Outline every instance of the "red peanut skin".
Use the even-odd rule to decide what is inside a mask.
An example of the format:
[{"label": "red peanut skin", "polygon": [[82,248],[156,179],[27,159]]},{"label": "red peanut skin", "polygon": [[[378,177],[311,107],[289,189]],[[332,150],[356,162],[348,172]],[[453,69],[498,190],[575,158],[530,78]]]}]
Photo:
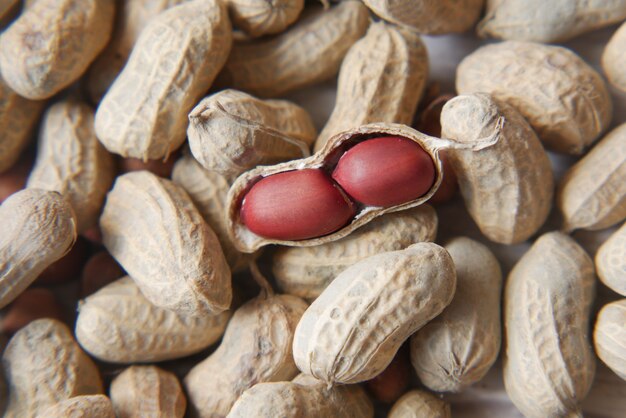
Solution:
[{"label": "red peanut skin", "polygon": [[7,309],[6,313],[2,319],[0,327],[3,333],[10,336],[34,320],[44,318],[54,318],[62,321],[65,319],[63,309],[54,295],[50,290],[41,288],[32,288],[25,291],[16,298]]},{"label": "red peanut skin", "polygon": [[435,180],[435,165],[428,153],[417,144],[409,139],[389,136],[370,139],[356,145],[342,155],[332,175],[333,179],[345,190],[348,195],[357,201],[370,206],[389,207],[402,204],[418,198],[429,191]]},{"label": "red peanut skin", "polygon": [[241,219],[252,232],[262,237],[284,240],[300,240],[322,236],[334,232],[348,223],[355,216],[355,208],[353,204],[327,174],[319,169],[306,169],[280,173],[266,177],[254,184],[245,196],[241,208]]}]

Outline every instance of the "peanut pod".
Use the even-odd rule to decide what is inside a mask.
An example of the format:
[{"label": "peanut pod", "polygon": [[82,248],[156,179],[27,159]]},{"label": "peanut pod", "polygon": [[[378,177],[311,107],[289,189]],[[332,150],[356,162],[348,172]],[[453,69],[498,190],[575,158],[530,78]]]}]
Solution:
[{"label": "peanut pod", "polygon": [[615,232],[601,245],[596,254],[595,259],[596,270],[599,278],[603,283],[614,291],[626,297],[626,223],[625,223]]},{"label": "peanut pod", "polygon": [[116,418],[110,399],[103,395],[81,395],[64,400],[51,406],[44,410],[41,414],[36,417],[40,418]]},{"label": "peanut pod", "polygon": [[597,356],[622,379],[626,381],[626,299],[622,299],[617,301],[609,303],[602,308],[598,314],[594,330],[594,342]]},{"label": "peanut pod", "polygon": [[387,418],[451,418],[451,414],[450,405],[437,397],[427,392],[419,390],[412,390],[400,398],[393,406]]},{"label": "peanut pod", "polygon": [[605,47],[601,60],[602,66],[609,82],[615,87],[625,92],[626,92],[626,53],[624,52],[626,49],[626,23],[620,26],[620,27],[611,38]]},{"label": "peanut pod", "polygon": [[235,26],[241,29],[250,36],[255,37],[283,32],[286,28],[297,20],[304,7],[304,0],[274,0],[270,2],[266,0],[227,0],[228,8]]}]

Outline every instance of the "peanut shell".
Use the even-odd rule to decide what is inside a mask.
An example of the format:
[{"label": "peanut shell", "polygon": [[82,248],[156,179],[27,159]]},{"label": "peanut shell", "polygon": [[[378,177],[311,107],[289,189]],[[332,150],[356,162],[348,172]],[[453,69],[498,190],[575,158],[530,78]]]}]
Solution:
[{"label": "peanut shell", "polygon": [[304,7],[304,0],[227,0],[228,6],[234,25],[242,30],[250,36],[255,37],[283,32],[286,28],[297,20]]},{"label": "peanut shell", "polygon": [[626,297],[626,223],[625,223],[615,232],[601,245],[596,254],[595,259],[595,265],[599,279],[607,286],[616,292]]},{"label": "peanut shell", "polygon": [[450,405],[433,395],[427,392],[419,390],[412,390],[400,398],[393,406],[387,418],[451,418]]},{"label": "peanut shell", "polygon": [[103,395],[83,395],[70,398],[53,405],[44,410],[37,418],[116,418],[110,399]]},{"label": "peanut shell", "polygon": [[602,308],[598,314],[594,330],[594,340],[596,353],[601,360],[622,379],[626,381],[626,299],[622,299],[617,301],[609,303]]},{"label": "peanut shell", "polygon": [[625,92],[626,92],[626,24],[624,22],[611,38],[605,47],[601,60],[603,70],[609,82],[615,87]]}]

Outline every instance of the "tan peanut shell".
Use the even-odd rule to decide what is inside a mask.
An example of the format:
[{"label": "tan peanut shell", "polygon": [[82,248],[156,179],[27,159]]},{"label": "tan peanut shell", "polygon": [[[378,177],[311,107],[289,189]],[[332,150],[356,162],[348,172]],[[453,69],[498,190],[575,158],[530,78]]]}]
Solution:
[{"label": "tan peanut shell", "polygon": [[504,318],[507,347],[504,358],[504,382],[507,393],[517,408],[528,418],[563,417],[582,416],[579,405],[588,393],[594,378],[595,362],[588,334],[590,308],[593,301],[595,280],[592,260],[578,244],[567,235],[557,232],[543,234],[518,262],[508,276],[504,299]]},{"label": "tan peanut shell", "polygon": [[225,417],[238,397],[247,389],[258,383],[288,380],[294,377],[297,373],[291,350],[295,328],[307,306],[303,300],[291,295],[267,295],[262,295],[246,303],[235,312],[227,327],[223,340],[217,350],[206,359],[195,366],[183,380],[188,395],[189,407],[192,417],[210,418]]},{"label": "tan peanut shell", "polygon": [[478,25],[478,34],[484,37],[488,36],[508,40],[531,41],[546,43],[553,43],[570,39],[584,33],[622,21],[626,18],[626,0],[553,0],[549,1],[539,0],[486,0],[486,15]]},{"label": "tan peanut shell", "polygon": [[37,418],[116,418],[110,399],[103,395],[83,395],[67,399],[53,405],[44,410]]},{"label": "tan peanut shell", "polygon": [[163,361],[187,356],[200,351],[218,341],[224,332],[231,313],[227,311],[215,315],[195,317],[180,314],[154,306],[145,298],[136,284],[130,277],[126,276],[106,286],[94,294],[88,297],[79,304],[75,331],[77,340],[85,350],[98,359],[113,363],[130,363]]},{"label": "tan peanut shell", "polygon": [[[603,70],[609,82],[615,87],[625,92],[626,92],[626,24],[624,22],[611,38],[604,49],[601,60]],[[623,7],[626,11],[626,6]]]},{"label": "tan peanut shell", "polygon": [[435,392],[458,392],[482,379],[493,365],[500,351],[501,337],[500,308],[502,284],[502,273],[497,259],[487,247],[478,242],[465,237],[459,237],[452,240],[444,247],[449,253],[456,269],[457,285],[453,300],[443,312],[411,337],[411,361],[422,384]]},{"label": "tan peanut shell", "polygon": [[102,208],[106,194],[115,178],[115,165],[112,157],[97,139],[94,130],[94,110],[86,104],[72,100],[66,100],[55,104],[46,111],[40,133],[37,160],[28,179],[27,187],[56,191],[62,194],[71,205],[76,215],[78,233],[82,232],[96,224]]},{"label": "tan peanut shell", "polygon": [[131,276],[147,299],[155,305],[185,315],[213,315],[228,309],[232,296],[229,268],[216,235],[206,223],[185,191],[179,186],[168,180],[159,177],[147,171],[138,171],[119,176],[108,196],[100,222],[104,245],[110,253]]},{"label": "tan peanut shell", "polygon": [[192,108],[207,91],[227,58],[232,40],[232,32],[224,3],[218,0],[190,1],[171,8],[161,13],[147,25],[140,35],[124,68],[102,100],[96,114],[96,133],[108,150],[123,156],[144,159],[160,159],[166,157],[184,142],[187,125],[187,115]]},{"label": "tan peanut shell", "polygon": [[452,300],[456,284],[456,275],[453,262],[446,250],[433,243],[417,243],[403,250],[383,253],[365,259],[344,270],[335,279],[309,307],[299,322],[294,339],[293,351],[296,364],[301,371],[329,384],[340,383],[355,383],[371,379],[381,373],[391,361],[404,341],[442,311]]},{"label": "tan peanut shell", "polygon": [[262,100],[237,90],[227,89],[214,94],[202,100],[190,113],[187,134],[191,151],[198,162],[207,169],[215,171],[232,180],[242,173],[259,165],[267,165],[303,157],[310,156],[310,148],[315,139],[317,132],[307,111],[299,106],[286,100]]},{"label": "tan peanut shell", "polygon": [[225,218],[226,208],[225,209],[227,195],[230,185],[229,181],[218,172],[206,170],[190,155],[184,155],[175,163],[172,173],[172,180],[187,192],[204,219],[216,234],[227,261],[232,271],[236,272],[247,268],[249,262],[252,257],[237,250],[228,235]]},{"label": "tan peanut shell", "polygon": [[418,390],[412,390],[401,397],[393,406],[387,417],[390,418],[451,418],[451,414],[450,405],[438,398],[434,395],[424,391]]},{"label": "tan peanut shell", "polygon": [[297,20],[304,7],[304,0],[227,0],[228,8],[233,21],[234,26],[241,29],[250,36],[255,37],[283,32],[286,28]]},{"label": "tan peanut shell", "polygon": [[427,51],[418,34],[383,22],[377,22],[371,24],[365,36],[358,41],[351,47],[341,65],[338,82],[335,106],[315,144],[315,151],[321,149],[331,136],[339,132],[365,124],[375,122],[386,122],[410,124],[424,89],[428,74],[428,58]]},{"label": "tan peanut shell", "polygon": [[[434,194],[441,184],[443,173],[439,151],[452,147],[480,149],[491,146],[499,140],[502,123],[496,125],[490,135],[473,145],[466,145],[443,139],[427,136],[405,125],[389,123],[373,123],[339,133],[330,138],[323,148],[310,157],[304,159],[281,163],[271,166],[258,167],[243,174],[234,182],[229,191],[227,199],[227,221],[228,233],[236,247],[243,252],[252,252],[265,245],[276,244],[291,246],[313,246],[339,240],[382,214],[408,209],[425,203]],[[341,151],[362,141],[381,136],[399,136],[415,142],[427,152],[435,165],[436,177],[430,190],[418,199],[399,205],[384,208],[372,206],[365,206],[360,209],[350,223],[333,233],[321,237],[297,241],[288,241],[263,238],[249,230],[240,218],[240,209],[242,200],[251,186],[263,177],[292,170],[324,167],[330,168]]]},{"label": "tan peanut shell", "polygon": [[595,259],[595,265],[599,279],[607,286],[616,292],[626,297],[626,222],[601,245],[596,254]]},{"label": "tan peanut shell", "polygon": [[106,45],[111,35],[114,13],[114,0],[38,0],[27,7],[15,22],[4,31],[0,37],[0,68],[2,76],[8,85],[21,96],[35,100],[49,98],[79,78]]},{"label": "tan peanut shell", "polygon": [[108,45],[94,62],[88,73],[87,85],[91,98],[95,103],[99,102],[123,68],[141,32],[150,21],[164,10],[190,0],[126,0],[118,3],[117,15],[111,39]]},{"label": "tan peanut shell", "polygon": [[434,241],[437,231],[438,220],[435,210],[428,204],[408,210],[387,214],[373,221],[340,240],[310,247],[280,247],[274,254],[272,268],[277,285],[285,292],[307,299],[314,299],[346,268],[365,258],[383,252],[401,250],[416,242]]},{"label": "tan peanut shell", "polygon": [[490,94],[496,99],[503,101],[512,106],[526,118],[547,148],[560,153],[579,155],[599,137],[609,125],[612,117],[612,103],[606,84],[599,74],[572,51],[563,47],[546,45],[529,42],[505,41],[480,48],[463,59],[457,69],[456,87],[459,94],[481,92]]},{"label": "tan peanut shell", "polygon": [[559,185],[557,195],[557,204],[564,218],[563,227],[568,232],[576,229],[597,230],[607,228],[622,221],[626,218],[626,124],[622,124],[611,131],[587,154],[566,172]]},{"label": "tan peanut shell", "polygon": [[484,0],[409,0],[363,0],[366,5],[377,15],[386,20],[393,23],[406,26],[420,33],[436,35],[449,33],[464,32],[473,27],[480,17]]},{"label": "tan peanut shell", "polygon": [[35,189],[26,189],[11,195],[0,207],[0,229],[0,308],[5,307],[30,285],[46,268],[69,252],[77,237],[75,216],[70,206],[59,193]]},{"label": "tan peanut shell", "polygon": [[503,244],[515,244],[525,241],[543,225],[551,210],[554,187],[554,182],[550,161],[541,143],[527,121],[514,108],[483,93],[457,96],[446,103],[441,114],[442,136],[468,145],[493,131],[494,127],[504,119],[500,140],[496,145],[480,151],[453,149],[447,151],[446,155],[455,173],[467,210],[484,235],[491,240]]},{"label": "tan peanut shell", "polygon": [[110,396],[117,418],[133,418],[137,417],[164,418],[183,418],[186,407],[186,399],[177,377],[173,374],[154,366],[131,366],[125,370],[112,381],[110,389]]},{"label": "tan peanut shell", "polygon": [[622,379],[626,381],[626,299],[622,299],[605,305],[598,314],[594,330],[594,338],[595,350],[599,358]]},{"label": "tan peanut shell", "polygon": [[369,24],[369,15],[367,9],[360,1],[346,0],[328,10],[317,9],[303,18],[290,29],[277,36],[259,40],[235,43],[217,82],[222,87],[230,87],[264,97],[274,97],[283,95],[288,92],[332,78],[336,74],[347,51],[365,32]]},{"label": "tan peanut shell", "polygon": [[51,319],[38,319],[17,332],[10,341],[5,350],[2,358],[5,374],[9,384],[10,398],[4,418],[25,418],[36,417],[51,405],[76,396],[103,393],[102,382],[97,368],[90,358],[80,349],[68,327],[59,321]]},{"label": "tan peanut shell", "polygon": [[300,375],[291,382],[260,383],[245,391],[233,406],[227,418],[274,418],[278,417],[291,418],[374,418],[374,409],[372,403],[363,389],[357,385],[339,385],[328,388],[321,382],[302,379]]}]

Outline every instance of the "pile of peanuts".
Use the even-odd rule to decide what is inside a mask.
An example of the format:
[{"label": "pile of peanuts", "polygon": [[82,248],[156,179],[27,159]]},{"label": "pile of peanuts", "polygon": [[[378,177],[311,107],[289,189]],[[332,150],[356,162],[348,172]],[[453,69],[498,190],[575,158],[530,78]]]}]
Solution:
[{"label": "pile of peanuts", "polygon": [[[221,418],[313,418],[576,417],[623,418],[626,414],[626,116],[626,35],[626,0],[322,0],[0,0],[0,409],[6,418]],[[460,59],[453,82],[457,92],[443,90],[432,70],[431,44],[441,36],[461,42],[478,37],[489,39]],[[596,68],[562,43],[594,36],[600,31],[611,34]],[[319,94],[329,87],[336,101],[326,112]],[[602,394],[591,412],[584,400],[592,389]]]}]

